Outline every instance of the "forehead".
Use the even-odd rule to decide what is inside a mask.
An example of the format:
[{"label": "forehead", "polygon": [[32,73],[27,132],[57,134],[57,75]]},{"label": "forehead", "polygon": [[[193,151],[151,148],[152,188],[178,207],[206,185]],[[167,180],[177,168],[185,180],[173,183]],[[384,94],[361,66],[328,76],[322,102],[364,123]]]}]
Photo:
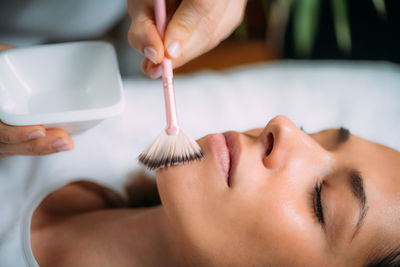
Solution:
[{"label": "forehead", "polygon": [[400,152],[382,145],[377,144],[356,136],[352,135],[347,143],[342,146],[339,150],[339,154],[343,163],[352,167],[359,169],[362,175],[367,199],[367,205],[368,213],[366,217],[363,229],[360,233],[360,240],[375,247],[370,249],[378,249],[378,240],[382,241],[381,244],[393,244],[399,241],[400,233],[400,229],[399,225],[400,217]]},{"label": "forehead", "polygon": [[354,135],[350,135],[348,141],[340,145],[337,149],[336,153],[339,161],[342,166],[351,169],[356,169],[361,172],[366,188],[378,192],[384,193],[385,198],[393,198],[393,201],[400,201],[400,152],[390,148],[370,141]]},{"label": "forehead", "polygon": [[392,185],[400,184],[400,152],[385,146],[375,143],[354,135],[352,134],[346,147],[343,148],[344,152],[348,154],[347,158],[351,158],[354,164],[360,165],[361,171],[367,174],[371,173],[369,179],[375,179],[379,182],[384,183],[388,183]]},{"label": "forehead", "polygon": [[400,152],[386,146],[381,145],[352,134],[347,130],[343,128],[338,129],[328,129],[310,134],[316,141],[326,149],[334,151],[339,150],[344,150],[362,161],[367,161],[370,163],[375,163],[379,164],[383,167],[388,168],[391,170],[400,170]]}]

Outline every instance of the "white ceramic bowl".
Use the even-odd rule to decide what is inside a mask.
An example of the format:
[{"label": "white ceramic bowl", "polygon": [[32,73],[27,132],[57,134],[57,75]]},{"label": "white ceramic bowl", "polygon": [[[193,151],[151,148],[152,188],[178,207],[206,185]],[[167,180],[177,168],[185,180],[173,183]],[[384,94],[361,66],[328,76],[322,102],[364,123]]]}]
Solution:
[{"label": "white ceramic bowl", "polygon": [[49,128],[63,128],[71,134],[76,134],[92,127],[105,118],[119,114],[124,106],[124,98],[121,79],[118,67],[115,50],[110,44],[96,41],[44,45],[34,47],[13,49],[0,53],[0,120],[7,124],[19,126],[24,125],[44,125]]}]

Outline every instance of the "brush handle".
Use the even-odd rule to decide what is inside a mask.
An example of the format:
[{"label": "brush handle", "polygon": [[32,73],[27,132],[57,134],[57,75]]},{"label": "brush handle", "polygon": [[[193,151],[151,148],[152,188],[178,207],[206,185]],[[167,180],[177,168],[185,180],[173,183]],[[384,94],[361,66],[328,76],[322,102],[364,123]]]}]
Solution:
[{"label": "brush handle", "polygon": [[[166,112],[166,116],[167,124],[166,131],[168,135],[174,135],[178,134],[179,130],[176,107],[174,87],[173,78],[173,72],[172,63],[170,59],[164,57],[162,64],[162,75],[164,92],[164,96]],[[163,39],[167,22],[166,13],[166,7],[165,0],[154,0],[155,14],[156,23],[157,27],[162,39]]]}]

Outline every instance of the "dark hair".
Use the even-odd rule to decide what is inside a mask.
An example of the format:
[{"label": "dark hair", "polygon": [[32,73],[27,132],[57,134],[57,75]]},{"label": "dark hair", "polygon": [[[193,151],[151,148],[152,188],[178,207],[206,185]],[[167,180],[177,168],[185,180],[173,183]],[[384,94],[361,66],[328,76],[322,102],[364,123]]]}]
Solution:
[{"label": "dark hair", "polygon": [[373,260],[371,263],[367,264],[367,266],[365,267],[400,267],[400,250],[393,250],[383,257],[379,257]]}]

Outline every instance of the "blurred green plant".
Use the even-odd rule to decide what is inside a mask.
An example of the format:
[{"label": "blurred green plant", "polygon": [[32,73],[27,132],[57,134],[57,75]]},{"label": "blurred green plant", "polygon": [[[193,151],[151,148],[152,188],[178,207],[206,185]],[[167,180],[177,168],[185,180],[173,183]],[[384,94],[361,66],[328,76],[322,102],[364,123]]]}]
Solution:
[{"label": "blurred green plant", "polygon": [[[310,57],[314,46],[316,34],[318,29],[322,0],[262,0],[267,19],[273,17],[274,12],[277,12],[278,8],[282,13],[282,9],[286,9],[287,15],[291,12],[293,20],[293,36],[295,49],[295,53],[299,56],[304,57]],[[336,40],[339,48],[342,53],[347,54],[351,53],[352,45],[348,9],[347,0],[330,0],[332,8],[333,21]],[[378,14],[382,19],[386,19],[386,11],[385,0],[371,0]],[[239,37],[243,38],[247,36],[245,21],[245,19],[234,34]],[[289,19],[289,16],[288,16],[283,19]],[[287,21],[283,24],[286,25]]]}]

